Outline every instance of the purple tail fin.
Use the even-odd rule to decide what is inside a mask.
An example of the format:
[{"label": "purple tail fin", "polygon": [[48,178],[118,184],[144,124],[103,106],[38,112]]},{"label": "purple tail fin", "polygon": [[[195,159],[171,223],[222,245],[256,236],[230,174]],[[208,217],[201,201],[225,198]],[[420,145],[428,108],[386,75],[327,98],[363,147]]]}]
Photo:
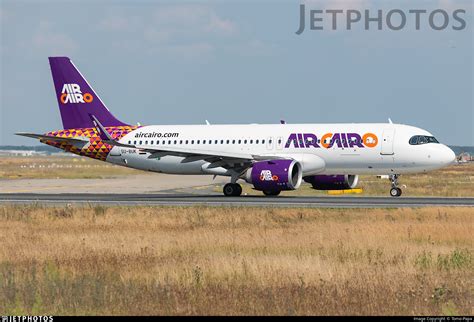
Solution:
[{"label": "purple tail fin", "polygon": [[49,57],[50,65],[59,107],[64,129],[79,128],[86,128],[95,127],[90,117],[91,114],[97,118],[103,126],[121,126],[128,125],[119,121],[113,116],[86,80],[68,57]]}]

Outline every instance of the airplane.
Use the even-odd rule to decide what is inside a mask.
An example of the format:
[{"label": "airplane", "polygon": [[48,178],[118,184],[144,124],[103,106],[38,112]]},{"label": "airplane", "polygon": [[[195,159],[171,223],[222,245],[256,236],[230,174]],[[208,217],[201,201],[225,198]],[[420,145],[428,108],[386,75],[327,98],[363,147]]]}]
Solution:
[{"label": "airplane", "polygon": [[169,174],[226,176],[231,179],[223,188],[224,196],[239,196],[243,193],[239,180],[247,182],[267,196],[277,196],[282,191],[299,189],[303,181],[318,190],[331,190],[352,189],[358,185],[359,174],[389,175],[391,187],[390,192],[391,197],[399,197],[402,193],[398,180],[401,174],[426,172],[444,167],[454,162],[455,154],[449,147],[438,142],[432,134],[420,128],[401,124],[388,123],[340,124],[288,124],[282,120],[279,124],[212,125],[208,123],[201,125],[132,125],[121,122],[112,114],[73,63],[69,57],[49,57],[50,66],[63,126],[62,130],[50,131],[44,134],[20,133],[15,134],[38,139],[42,143],[76,154],[122,166],[148,171]]}]

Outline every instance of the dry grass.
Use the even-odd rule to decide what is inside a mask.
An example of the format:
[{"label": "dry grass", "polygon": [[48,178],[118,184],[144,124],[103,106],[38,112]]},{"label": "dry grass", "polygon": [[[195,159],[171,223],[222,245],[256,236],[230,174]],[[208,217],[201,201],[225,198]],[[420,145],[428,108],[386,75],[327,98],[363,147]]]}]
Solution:
[{"label": "dry grass", "polygon": [[473,315],[473,223],[472,208],[374,209],[367,210],[335,209],[291,209],[179,207],[47,207],[32,205],[28,206],[0,206],[0,311],[4,314],[160,314],[249,314],[264,315],[268,314],[299,315],[311,314],[454,315]]},{"label": "dry grass", "polygon": [[46,156],[36,156],[34,157],[0,157],[0,179],[86,179],[109,178],[136,174],[140,171],[118,166],[92,159],[83,157],[74,157],[66,156],[62,157]]}]

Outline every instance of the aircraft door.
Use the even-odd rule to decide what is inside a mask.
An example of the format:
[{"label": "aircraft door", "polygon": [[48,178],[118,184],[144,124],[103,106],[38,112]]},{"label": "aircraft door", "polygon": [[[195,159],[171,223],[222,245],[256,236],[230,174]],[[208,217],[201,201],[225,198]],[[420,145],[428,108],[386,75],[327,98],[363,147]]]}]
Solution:
[{"label": "aircraft door", "polygon": [[383,131],[383,134],[381,142],[381,155],[394,155],[394,144],[395,128],[388,128]]}]

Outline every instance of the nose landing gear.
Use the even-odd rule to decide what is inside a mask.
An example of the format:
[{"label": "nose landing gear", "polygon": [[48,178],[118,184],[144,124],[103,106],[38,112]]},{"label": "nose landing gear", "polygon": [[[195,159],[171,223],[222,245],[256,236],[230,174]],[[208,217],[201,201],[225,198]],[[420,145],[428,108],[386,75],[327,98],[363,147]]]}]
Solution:
[{"label": "nose landing gear", "polygon": [[399,175],[395,174],[394,175],[390,175],[389,178],[391,182],[391,184],[390,195],[393,197],[398,197],[402,195],[402,191],[398,186],[398,179]]}]

